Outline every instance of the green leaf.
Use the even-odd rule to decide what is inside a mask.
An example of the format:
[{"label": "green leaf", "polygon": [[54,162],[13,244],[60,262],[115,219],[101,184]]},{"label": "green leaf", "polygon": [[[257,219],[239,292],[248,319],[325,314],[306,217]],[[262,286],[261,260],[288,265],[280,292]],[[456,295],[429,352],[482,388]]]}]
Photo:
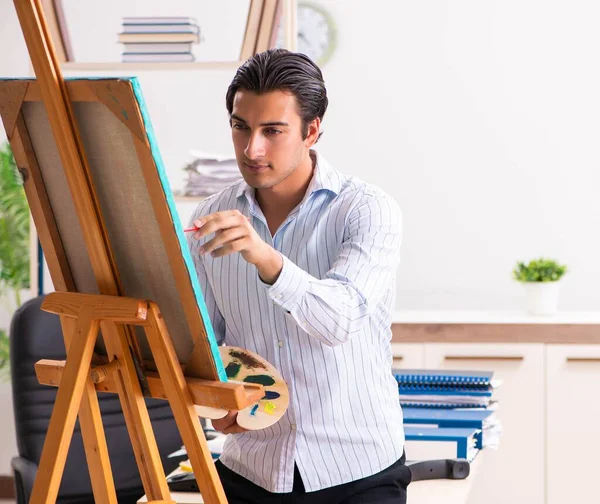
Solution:
[{"label": "green leaf", "polygon": [[0,281],[11,289],[23,289],[29,287],[29,231],[30,213],[21,178],[9,144],[5,143],[0,149]]},{"label": "green leaf", "polygon": [[517,263],[513,270],[513,276],[517,281],[524,282],[545,282],[558,281],[567,271],[567,266],[559,264],[557,261],[541,257],[536,259],[533,259],[527,264],[521,261]]},{"label": "green leaf", "polygon": [[10,341],[8,336],[5,330],[0,329],[0,369],[8,368],[10,362],[9,358],[10,346]]},{"label": "green leaf", "polygon": [[[18,304],[20,297],[19,292],[29,287],[30,283],[30,269],[29,248],[30,214],[21,176],[18,170],[10,145],[6,141],[0,148],[0,295],[12,300],[16,299]],[[0,374],[6,378],[9,364],[9,338],[4,330],[0,330]]]}]

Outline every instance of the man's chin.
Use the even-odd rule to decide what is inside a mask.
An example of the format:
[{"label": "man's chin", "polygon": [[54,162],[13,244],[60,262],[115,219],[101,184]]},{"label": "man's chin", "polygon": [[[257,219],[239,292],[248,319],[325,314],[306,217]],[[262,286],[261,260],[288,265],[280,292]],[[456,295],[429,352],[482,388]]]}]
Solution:
[{"label": "man's chin", "polygon": [[264,189],[272,187],[277,183],[270,180],[265,180],[265,177],[254,176],[243,173],[242,175],[247,185],[255,189]]}]

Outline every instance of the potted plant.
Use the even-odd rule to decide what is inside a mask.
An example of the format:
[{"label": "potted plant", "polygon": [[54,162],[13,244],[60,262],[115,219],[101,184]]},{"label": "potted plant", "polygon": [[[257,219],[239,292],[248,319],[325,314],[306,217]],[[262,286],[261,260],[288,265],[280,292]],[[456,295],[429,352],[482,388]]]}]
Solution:
[{"label": "potted plant", "polygon": [[527,290],[528,310],[531,315],[537,315],[546,316],[555,314],[558,308],[559,288],[559,281],[563,275],[567,272],[567,267],[558,263],[557,261],[541,257],[532,260],[527,264],[523,262],[518,262],[513,270],[513,275],[516,280],[523,283]]},{"label": "potted plant", "polygon": [[0,324],[0,402],[3,406],[0,410],[0,474],[10,473],[10,459],[17,453],[16,438],[12,404],[12,388],[10,384],[10,371],[8,326],[13,313],[21,304],[30,282],[29,236],[30,216],[21,176],[18,171],[9,143],[0,144],[0,303],[3,315]]},{"label": "potted plant", "polygon": [[[9,144],[7,142],[0,146],[0,301],[10,316],[22,303],[22,290],[29,288],[30,276],[29,243],[29,225],[30,221],[29,210],[21,178]],[[6,378],[9,363],[8,356],[9,341],[6,327],[0,327],[0,371]]]}]

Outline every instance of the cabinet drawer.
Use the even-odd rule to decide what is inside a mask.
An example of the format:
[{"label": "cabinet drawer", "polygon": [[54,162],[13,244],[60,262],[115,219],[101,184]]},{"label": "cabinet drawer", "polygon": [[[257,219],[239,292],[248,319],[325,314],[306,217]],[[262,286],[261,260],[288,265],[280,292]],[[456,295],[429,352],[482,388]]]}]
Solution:
[{"label": "cabinet drawer", "polygon": [[494,371],[494,378],[502,380],[502,386],[493,393],[499,404],[497,415],[504,425],[499,451],[487,453],[485,471],[479,474],[474,482],[469,502],[492,504],[545,504],[545,455],[544,344],[443,343],[426,343],[425,348],[425,367],[446,369]]},{"label": "cabinet drawer", "polygon": [[600,345],[547,345],[546,350],[547,408],[547,485],[548,504],[556,504],[564,502],[576,502],[580,504],[589,504],[598,502],[597,487],[597,454],[600,450],[600,434],[597,423],[600,413],[600,403],[598,399],[598,389],[600,382]]},{"label": "cabinet drawer", "polygon": [[420,368],[424,367],[424,344],[412,343],[392,343],[393,367],[395,369],[408,368]]}]

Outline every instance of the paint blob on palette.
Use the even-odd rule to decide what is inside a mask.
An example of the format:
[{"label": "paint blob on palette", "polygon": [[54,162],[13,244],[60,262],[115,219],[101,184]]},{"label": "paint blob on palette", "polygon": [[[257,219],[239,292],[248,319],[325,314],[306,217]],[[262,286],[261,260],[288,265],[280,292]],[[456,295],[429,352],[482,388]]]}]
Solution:
[{"label": "paint blob on palette", "polygon": [[[289,394],[287,386],[277,369],[263,358],[248,350],[239,347],[221,346],[219,348],[228,379],[232,382],[255,384],[259,384],[264,387],[265,395],[260,401],[238,412],[237,422],[240,426],[248,430],[259,430],[270,426],[277,422],[284,414],[289,404]],[[211,419],[223,418],[227,414],[226,410],[200,406],[196,406],[196,410],[199,416]]]}]

